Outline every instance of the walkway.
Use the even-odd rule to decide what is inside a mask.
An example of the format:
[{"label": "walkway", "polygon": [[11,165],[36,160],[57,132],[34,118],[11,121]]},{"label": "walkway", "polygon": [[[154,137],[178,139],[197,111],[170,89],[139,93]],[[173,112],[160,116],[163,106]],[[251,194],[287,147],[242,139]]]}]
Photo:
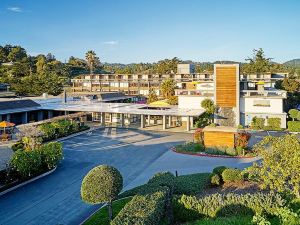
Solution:
[{"label": "walkway", "polygon": [[138,130],[133,130],[110,128],[94,130],[91,135],[85,134],[67,139],[63,141],[65,154],[63,162],[54,173],[42,179],[36,181],[12,192],[0,197],[0,224],[6,225],[25,224],[37,225],[78,224],[99,207],[86,204],[80,200],[80,187],[82,179],[87,172],[95,166],[102,164],[108,164],[114,166],[120,170],[124,178],[124,187],[127,188],[143,183],[156,172],[167,170],[173,171],[178,170],[180,174],[199,172],[207,172],[217,165],[227,165],[235,167],[244,167],[250,164],[248,161],[242,160],[208,158],[194,157],[186,155],[181,155],[168,151],[171,147],[183,141],[190,140],[192,136],[191,134],[176,133],[154,133]]}]

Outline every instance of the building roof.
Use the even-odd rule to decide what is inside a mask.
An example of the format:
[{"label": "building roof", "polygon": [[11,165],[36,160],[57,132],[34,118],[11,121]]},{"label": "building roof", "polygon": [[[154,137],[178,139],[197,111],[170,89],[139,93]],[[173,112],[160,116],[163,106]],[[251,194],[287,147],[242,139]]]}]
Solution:
[{"label": "building roof", "polygon": [[36,110],[40,109],[40,104],[32,100],[26,99],[24,100],[14,100],[4,101],[0,101],[0,114],[16,113],[20,112]]},{"label": "building roof", "polygon": [[56,102],[53,98],[51,101],[47,100],[42,100],[38,101],[42,109],[49,110],[65,111],[84,112],[90,112],[121,113],[127,114],[148,115],[156,115],[179,116],[200,116],[205,111],[202,109],[188,109],[178,108],[178,106],[171,106],[167,108],[160,108],[152,107],[146,104],[119,103],[108,103],[96,101],[67,101],[67,103],[62,103],[61,99],[58,98]]}]

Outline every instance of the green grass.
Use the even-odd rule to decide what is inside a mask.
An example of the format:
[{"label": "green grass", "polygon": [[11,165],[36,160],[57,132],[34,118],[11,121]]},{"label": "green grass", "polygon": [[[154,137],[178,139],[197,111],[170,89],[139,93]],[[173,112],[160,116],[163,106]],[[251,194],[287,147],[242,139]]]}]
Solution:
[{"label": "green grass", "polygon": [[[108,225],[109,223],[108,215],[108,211],[107,207],[102,207],[104,208],[99,209],[96,213],[85,222],[84,225]],[[127,198],[118,200],[113,202],[112,207],[113,205],[113,219],[121,210],[132,198],[133,197],[129,197]]]}]

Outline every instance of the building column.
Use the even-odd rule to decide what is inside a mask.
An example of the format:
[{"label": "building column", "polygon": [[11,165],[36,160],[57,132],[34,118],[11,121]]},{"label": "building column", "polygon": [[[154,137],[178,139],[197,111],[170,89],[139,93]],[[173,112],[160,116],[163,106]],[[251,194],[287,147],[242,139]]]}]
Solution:
[{"label": "building column", "polygon": [[172,116],[169,116],[168,121],[168,125],[170,129],[172,125]]},{"label": "building column", "polygon": [[194,126],[193,127],[194,117],[190,117],[190,125],[191,123],[190,127],[193,128]]},{"label": "building column", "polygon": [[3,121],[2,115],[0,115],[0,121]]},{"label": "building column", "polygon": [[149,114],[148,116],[148,126],[150,126],[150,120],[151,116]]},{"label": "building column", "polygon": [[22,114],[22,124],[24,124],[28,123],[28,114],[29,113],[25,112],[23,113]]},{"label": "building column", "polygon": [[7,122],[9,122],[11,121],[11,115],[9,114],[7,114],[7,120],[6,118]]},{"label": "building column", "polygon": [[187,129],[185,130],[190,131],[190,116],[188,116],[187,119]]},{"label": "building column", "polygon": [[113,120],[113,115],[114,114],[110,113],[110,119],[109,120],[111,124]]},{"label": "building column", "polygon": [[145,128],[145,116],[143,115],[141,115],[141,128]]},{"label": "building column", "polygon": [[124,127],[125,126],[124,119],[124,114],[120,114],[121,127]]},{"label": "building column", "polygon": [[48,111],[48,119],[51,119],[53,116],[53,111]]},{"label": "building column", "polygon": [[44,120],[43,119],[43,111],[38,111],[38,121]]},{"label": "building column", "polygon": [[101,114],[101,126],[105,127],[105,114],[103,111]]},{"label": "building column", "polygon": [[163,115],[163,130],[166,130],[166,117],[167,116]]}]

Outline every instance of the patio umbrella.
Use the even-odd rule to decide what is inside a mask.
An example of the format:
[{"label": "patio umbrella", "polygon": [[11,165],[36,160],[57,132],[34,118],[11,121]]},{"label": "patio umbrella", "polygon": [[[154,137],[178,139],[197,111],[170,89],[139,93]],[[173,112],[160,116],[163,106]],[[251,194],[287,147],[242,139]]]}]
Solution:
[{"label": "patio umbrella", "polygon": [[4,132],[5,134],[5,129],[10,127],[14,127],[15,125],[16,124],[9,122],[5,121],[1,121],[3,122],[0,122],[0,128],[4,128]]}]

